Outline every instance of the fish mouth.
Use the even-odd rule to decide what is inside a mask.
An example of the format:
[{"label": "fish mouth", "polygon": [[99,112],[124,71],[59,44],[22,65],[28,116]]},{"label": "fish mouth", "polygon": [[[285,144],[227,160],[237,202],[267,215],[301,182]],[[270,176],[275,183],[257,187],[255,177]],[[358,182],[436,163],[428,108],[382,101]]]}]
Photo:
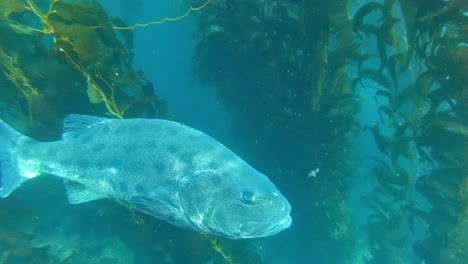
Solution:
[{"label": "fish mouth", "polygon": [[292,222],[292,217],[288,215],[288,216],[275,225],[265,231],[264,232],[264,233],[268,233],[270,235],[275,234],[281,231],[290,227]]},{"label": "fish mouth", "polygon": [[207,226],[205,232],[231,239],[245,239],[258,238],[270,236],[278,233],[285,229],[289,228],[292,222],[292,216],[288,216],[277,223],[265,229],[258,230],[251,233],[245,233],[241,232],[235,233],[227,233],[215,228]]},{"label": "fish mouth", "polygon": [[274,225],[271,226],[267,229],[265,229],[260,232],[254,232],[244,237],[247,238],[255,238],[264,237],[276,234],[290,227],[292,222],[292,217],[288,215],[288,216],[280,221]]}]

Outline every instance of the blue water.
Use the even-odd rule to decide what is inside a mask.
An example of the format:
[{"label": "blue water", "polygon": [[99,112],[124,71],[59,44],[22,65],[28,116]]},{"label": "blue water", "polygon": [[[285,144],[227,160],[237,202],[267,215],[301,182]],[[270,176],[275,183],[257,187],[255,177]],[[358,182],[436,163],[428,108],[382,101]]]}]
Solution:
[{"label": "blue water", "polygon": [[[133,68],[141,70],[146,79],[152,82],[156,94],[167,101],[167,117],[207,133],[222,143],[270,178],[291,204],[293,221],[290,228],[270,237],[245,240],[229,240],[182,229],[107,200],[72,205],[68,203],[62,181],[52,175],[44,175],[25,183],[8,198],[0,200],[0,263],[334,263],[459,263],[467,255],[466,226],[466,161],[457,159],[466,147],[466,109],[460,90],[464,89],[466,102],[466,86],[449,64],[443,80],[455,79],[451,87],[463,87],[440,95],[440,105],[431,106],[439,101],[439,95],[423,95],[417,86],[410,86],[427,70],[426,61],[415,55],[409,58],[411,66],[398,68],[398,79],[389,96],[385,86],[372,74],[360,80],[350,94],[358,109],[337,107],[331,94],[338,81],[324,81],[322,108],[310,110],[311,92],[317,83],[302,81],[312,77],[298,65],[307,64],[305,46],[293,51],[281,47],[293,42],[293,32],[282,32],[289,24],[268,31],[269,27],[257,26],[269,34],[279,34],[278,47],[255,34],[249,23],[268,18],[249,15],[248,8],[239,24],[243,32],[253,32],[247,39],[262,39],[262,49],[249,48],[250,42],[235,40],[236,24],[218,31],[230,33],[225,47],[215,46],[212,59],[220,65],[202,65],[218,79],[214,82],[198,81],[193,68],[200,40],[204,35],[199,30],[199,13],[195,12],[182,19],[134,29]],[[110,17],[120,17],[129,25],[180,16],[190,7],[189,1],[99,0]],[[365,69],[378,69],[382,60],[382,51],[377,44],[381,39],[370,33],[360,38],[353,35],[361,53],[370,55],[361,65],[350,59],[347,63],[345,76],[349,83]],[[392,29],[393,44],[385,46],[386,56],[409,53],[408,40],[411,28],[402,24],[409,12],[405,1],[375,1],[382,4],[396,3],[391,14],[400,20]],[[460,36],[446,31],[457,28],[456,23],[466,23],[466,13],[445,30],[440,25],[449,21],[442,15],[427,25],[439,39],[449,38],[459,40]],[[320,42],[315,41],[321,36],[311,29],[309,41],[332,51],[339,41],[341,31]],[[280,2],[301,2],[297,1],[226,1],[223,7],[234,12],[233,6],[247,6],[255,2],[270,7]],[[347,10],[352,17],[373,1],[350,1]],[[432,1],[433,6],[419,9],[422,14],[432,14],[448,4]],[[365,23],[380,24],[380,12],[374,11],[365,16]],[[383,152],[375,131],[378,126],[380,135],[394,144]],[[11,106],[2,101],[0,105],[1,117],[7,121],[14,120],[15,114],[3,115]],[[455,157],[438,145],[448,135]],[[294,58],[299,61],[290,66],[270,58]],[[460,57],[466,54],[466,43],[456,46],[448,40],[441,47],[465,48]],[[0,89],[11,81],[2,73],[0,81]],[[331,67],[326,74],[336,77],[342,72]],[[392,73],[386,65],[382,75],[391,80]],[[446,179],[434,172],[448,167]],[[425,136],[427,126],[433,126],[434,135]],[[407,173],[409,179],[403,183],[394,183]],[[294,27],[294,32],[308,29],[306,20],[300,29]],[[334,10],[319,10],[316,14],[332,14]],[[274,69],[286,67],[291,76]],[[387,114],[385,106],[391,107],[395,115]],[[308,70],[316,74],[321,69],[317,67]],[[193,1],[193,6],[199,6],[204,1]],[[237,55],[228,48],[244,51]],[[355,119],[357,128],[346,121]],[[447,113],[450,119],[436,119]],[[427,88],[432,91],[438,90],[435,84]],[[420,37],[431,42],[438,38]],[[411,128],[398,133],[406,124]],[[274,56],[274,51],[288,56]],[[216,12],[207,8],[200,12]],[[331,110],[342,111],[334,116]]]}]

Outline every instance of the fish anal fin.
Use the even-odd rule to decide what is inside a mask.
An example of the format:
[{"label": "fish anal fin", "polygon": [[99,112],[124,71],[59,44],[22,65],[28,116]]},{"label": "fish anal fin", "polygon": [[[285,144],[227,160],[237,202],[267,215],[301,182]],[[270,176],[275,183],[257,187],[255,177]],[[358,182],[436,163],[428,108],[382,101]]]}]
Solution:
[{"label": "fish anal fin", "polygon": [[101,199],[107,197],[104,196],[88,190],[85,186],[79,183],[74,182],[70,181],[65,181],[65,187],[67,191],[67,195],[69,203],[73,204],[77,204],[91,201]]}]

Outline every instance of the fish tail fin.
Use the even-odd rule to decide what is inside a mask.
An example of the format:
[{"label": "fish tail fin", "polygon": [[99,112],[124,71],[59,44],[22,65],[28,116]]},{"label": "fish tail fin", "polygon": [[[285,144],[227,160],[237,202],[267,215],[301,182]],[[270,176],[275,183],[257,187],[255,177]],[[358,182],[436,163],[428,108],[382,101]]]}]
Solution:
[{"label": "fish tail fin", "polygon": [[9,126],[0,119],[0,186],[0,197],[4,198],[8,196],[25,181],[28,179],[27,175],[22,175],[18,166],[17,159],[15,153],[16,148],[21,138],[25,138],[27,137],[22,135]]}]

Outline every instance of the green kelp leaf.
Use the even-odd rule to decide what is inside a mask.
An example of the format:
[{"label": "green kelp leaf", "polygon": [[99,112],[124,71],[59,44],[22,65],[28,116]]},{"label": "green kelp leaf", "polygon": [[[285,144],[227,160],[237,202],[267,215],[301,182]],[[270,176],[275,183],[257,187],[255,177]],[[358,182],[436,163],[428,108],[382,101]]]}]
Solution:
[{"label": "green kelp leaf", "polygon": [[[122,30],[118,30],[118,31],[121,35],[125,43],[128,50],[133,50],[134,45],[133,38],[133,31],[131,30],[126,30],[120,29]],[[127,28],[130,27],[126,24],[124,22],[121,18],[114,18],[113,20],[112,18],[112,23],[119,28]]]},{"label": "green kelp leaf", "polygon": [[394,102],[394,97],[393,93],[389,90],[382,89],[378,89],[375,94],[374,99],[375,103],[376,101],[377,105],[379,105],[378,101],[377,96],[381,96],[387,98],[387,99],[393,106]]},{"label": "green kelp leaf", "polygon": [[97,9],[96,6],[99,5],[95,0],[92,4],[80,1],[74,1],[70,3],[63,1],[54,1],[52,7],[52,11],[49,17],[49,21],[53,22],[60,22],[68,24],[78,24],[90,26],[96,26],[100,25],[98,22],[99,16],[106,17],[106,14]]},{"label": "green kelp leaf", "polygon": [[374,137],[375,142],[380,152],[387,155],[390,153],[391,143],[391,138],[387,136],[382,135],[378,123],[375,123],[374,126],[368,127],[365,128],[369,130],[370,130],[372,134]]},{"label": "green kelp leaf", "polygon": [[383,9],[382,11],[384,16],[387,16],[391,14],[391,11],[393,7],[395,4],[395,0],[384,0]]},{"label": "green kelp leaf", "polygon": [[389,72],[394,86],[397,87],[398,87],[398,78],[399,80],[398,70],[400,58],[401,57],[400,54],[396,54],[396,55],[389,56],[389,58],[387,62],[387,66],[388,72]]},{"label": "green kelp leaf", "polygon": [[424,161],[430,163],[431,166],[435,166],[435,162],[433,158],[431,157],[428,149],[418,146],[417,148],[417,152],[419,155],[423,160]]},{"label": "green kelp leaf", "polygon": [[0,3],[0,20],[8,20],[8,17],[13,13],[18,12],[22,12],[28,9],[26,5],[24,4],[22,0],[1,0]]},{"label": "green kelp leaf", "polygon": [[387,105],[383,105],[378,108],[378,113],[381,121],[385,120],[383,114],[384,114],[390,119],[394,118],[395,111],[389,106]]},{"label": "green kelp leaf", "polygon": [[428,95],[432,89],[433,89],[436,82],[436,77],[434,72],[429,70],[420,74],[417,79],[416,82],[415,88],[419,95],[424,96],[422,97],[427,98]]},{"label": "green kelp leaf", "polygon": [[102,95],[99,91],[98,89],[92,81],[90,77],[88,77],[87,82],[87,94],[89,99],[91,103],[96,104],[100,103],[105,100],[104,99]]},{"label": "green kelp leaf", "polygon": [[31,29],[15,23],[10,23],[9,26],[15,33],[20,34],[32,35],[37,32]]},{"label": "green kelp leaf", "polygon": [[361,38],[362,38],[361,32],[364,26],[364,19],[367,15],[376,10],[382,10],[383,6],[382,4],[375,2],[371,2],[371,3],[364,5],[358,10],[353,18],[353,24],[352,28],[355,33]]},{"label": "green kelp leaf", "polygon": [[373,81],[381,86],[386,89],[391,90],[392,90],[392,85],[391,83],[385,75],[378,71],[371,69],[363,69],[359,74],[361,78],[367,78]]},{"label": "green kelp leaf", "polygon": [[457,122],[453,122],[444,120],[436,120],[431,123],[432,126],[437,126],[443,129],[444,130],[457,134],[462,135],[460,136],[468,137],[468,127],[462,124]]},{"label": "green kelp leaf", "polygon": [[[88,67],[92,64],[96,64],[99,62],[104,65],[105,63],[103,58],[109,54],[109,53],[97,30],[84,25],[76,24],[67,24],[59,22],[53,24],[54,26],[55,36],[57,40],[55,46],[63,45],[63,48],[70,54],[76,54],[76,59],[84,68]],[[61,39],[67,39],[70,41],[64,41]],[[71,42],[72,46],[69,46]]]}]

